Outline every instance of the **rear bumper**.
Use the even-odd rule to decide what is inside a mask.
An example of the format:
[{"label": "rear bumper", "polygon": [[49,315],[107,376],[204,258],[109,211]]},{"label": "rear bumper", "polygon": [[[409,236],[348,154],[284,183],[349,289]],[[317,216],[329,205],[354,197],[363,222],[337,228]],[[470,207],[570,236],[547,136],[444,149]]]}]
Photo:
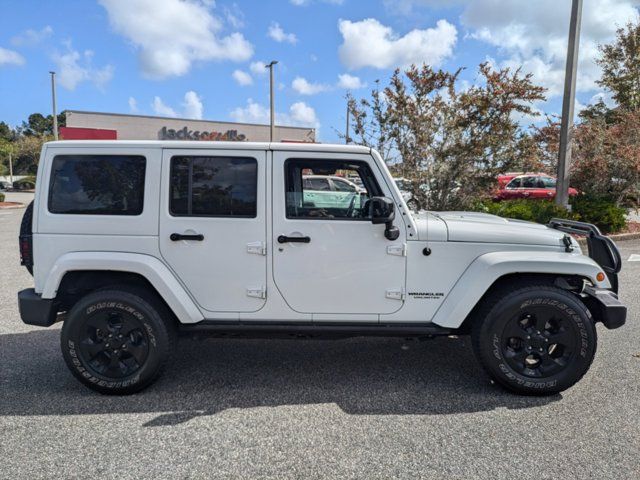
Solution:
[{"label": "rear bumper", "polygon": [[617,294],[609,290],[603,289],[598,289],[591,287],[587,287],[584,291],[587,296],[587,303],[590,310],[596,321],[602,322],[607,329],[615,329],[620,327],[626,323],[627,307],[619,301]]},{"label": "rear bumper", "polygon": [[22,321],[26,324],[45,327],[49,327],[56,321],[57,311],[54,299],[44,299],[32,289],[25,289],[18,293],[19,310]]}]

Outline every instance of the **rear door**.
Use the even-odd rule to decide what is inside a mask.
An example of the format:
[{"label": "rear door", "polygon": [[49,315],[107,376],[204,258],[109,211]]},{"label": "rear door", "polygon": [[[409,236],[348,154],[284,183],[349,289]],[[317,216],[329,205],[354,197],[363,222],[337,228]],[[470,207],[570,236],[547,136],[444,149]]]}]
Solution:
[{"label": "rear door", "polygon": [[160,247],[162,256],[179,277],[199,305],[205,310],[213,312],[253,312],[261,309],[265,302],[266,290],[266,224],[265,185],[266,151],[166,149],[163,154],[162,193],[162,207],[160,211]]}]

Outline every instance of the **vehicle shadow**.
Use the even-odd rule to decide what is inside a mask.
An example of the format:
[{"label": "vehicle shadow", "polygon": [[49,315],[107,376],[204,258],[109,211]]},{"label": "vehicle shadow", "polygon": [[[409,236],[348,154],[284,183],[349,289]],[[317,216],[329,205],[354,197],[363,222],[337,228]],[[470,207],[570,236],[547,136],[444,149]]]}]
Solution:
[{"label": "vehicle shadow", "polygon": [[162,426],[182,423],[196,417],[210,415],[229,409],[332,403],[350,415],[432,415],[489,411],[498,408],[520,409],[538,407],[561,399],[560,395],[538,398],[513,395],[492,384],[475,361],[467,338],[438,338],[423,342],[393,338],[356,338],[340,340],[259,340],[253,339],[181,338],[171,363],[159,381],[139,394],[123,397],[104,396],[90,391],[77,382],[68,371],[60,353],[58,330],[45,330],[19,334],[0,335],[0,415],[63,415],[158,412],[159,416],[144,426]]}]

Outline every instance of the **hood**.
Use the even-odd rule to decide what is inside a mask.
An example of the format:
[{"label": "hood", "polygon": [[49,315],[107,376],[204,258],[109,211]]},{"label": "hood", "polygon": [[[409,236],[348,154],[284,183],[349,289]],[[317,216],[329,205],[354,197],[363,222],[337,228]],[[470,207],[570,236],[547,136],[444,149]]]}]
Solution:
[{"label": "hood", "polygon": [[494,215],[472,212],[440,212],[435,214],[440,219],[445,222],[448,232],[448,240],[456,242],[496,243],[511,244],[543,245],[548,246],[563,247],[564,233],[540,224],[514,219],[507,219]]}]

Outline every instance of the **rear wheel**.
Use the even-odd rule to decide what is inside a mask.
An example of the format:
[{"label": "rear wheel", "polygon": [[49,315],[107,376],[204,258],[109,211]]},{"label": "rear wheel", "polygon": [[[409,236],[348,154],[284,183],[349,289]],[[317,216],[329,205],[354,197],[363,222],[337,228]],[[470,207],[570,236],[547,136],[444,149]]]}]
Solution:
[{"label": "rear wheel", "polygon": [[502,292],[493,296],[480,311],[472,332],[473,347],[476,355],[483,366],[496,381],[506,388],[521,394],[548,395],[560,392],[575,384],[588,370],[595,355],[597,339],[595,326],[589,311],[575,295],[559,288],[547,286],[530,286]]},{"label": "rear wheel", "polygon": [[105,394],[130,394],[141,390],[157,379],[166,364],[175,340],[175,334],[172,319],[164,304],[151,295],[144,292],[115,289],[95,291],[80,299],[70,311],[63,325],[61,336],[61,345],[64,358],[73,375],[89,388]]}]

